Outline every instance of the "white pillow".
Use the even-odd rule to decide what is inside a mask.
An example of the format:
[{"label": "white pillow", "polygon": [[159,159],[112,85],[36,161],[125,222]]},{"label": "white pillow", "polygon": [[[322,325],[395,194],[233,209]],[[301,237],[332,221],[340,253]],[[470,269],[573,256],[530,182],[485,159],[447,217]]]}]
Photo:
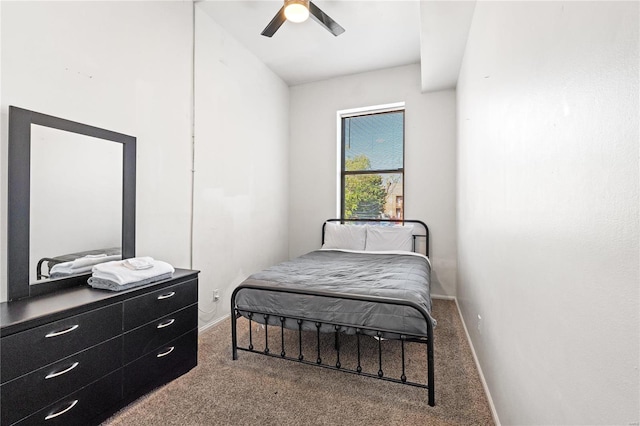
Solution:
[{"label": "white pillow", "polygon": [[413,226],[392,226],[388,227],[382,226],[369,226],[368,224],[367,229],[366,246],[365,250],[370,251],[382,251],[395,250],[412,251],[413,247]]},{"label": "white pillow", "polygon": [[345,225],[328,222],[326,222],[324,243],[322,247],[324,249],[336,249],[359,250],[365,250],[366,234],[367,231],[366,226],[358,225]]}]

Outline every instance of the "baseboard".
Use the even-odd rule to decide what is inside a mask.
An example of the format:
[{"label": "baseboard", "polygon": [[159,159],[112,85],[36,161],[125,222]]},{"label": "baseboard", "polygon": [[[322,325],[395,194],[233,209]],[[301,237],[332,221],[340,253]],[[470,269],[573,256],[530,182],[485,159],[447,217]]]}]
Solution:
[{"label": "baseboard", "polygon": [[216,325],[220,323],[230,317],[230,314],[227,314],[222,317],[218,319],[199,327],[198,332],[199,330],[199,334]]},{"label": "baseboard", "polygon": [[[465,322],[458,303],[457,298],[454,297],[452,298],[455,302],[459,315],[461,321],[472,353],[475,364],[479,374],[482,385],[488,400],[494,422],[498,426],[502,425],[501,424],[487,384],[481,367],[472,342]],[[431,296],[434,298],[445,298],[443,297]]]},{"label": "baseboard", "polygon": [[440,295],[432,294],[431,297],[433,299],[447,300],[451,300],[455,301],[456,300],[455,296],[444,295]]}]

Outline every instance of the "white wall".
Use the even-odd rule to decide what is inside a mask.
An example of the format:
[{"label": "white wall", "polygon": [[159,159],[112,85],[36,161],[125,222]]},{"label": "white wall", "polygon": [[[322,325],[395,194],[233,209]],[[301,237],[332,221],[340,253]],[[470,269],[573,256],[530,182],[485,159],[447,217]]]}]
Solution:
[{"label": "white wall", "polygon": [[[229,313],[231,291],[251,273],[287,259],[288,251],[288,146],[289,88],[261,62],[227,33],[196,4],[195,152],[194,221],[194,268],[201,270],[199,296],[201,313],[200,322],[203,327]],[[222,298],[216,304],[212,300],[213,292],[218,289]]]},{"label": "white wall", "polygon": [[502,424],[637,424],[639,413],[639,288],[638,209],[639,205],[638,2],[478,2],[458,83],[458,247],[459,257],[458,300]]},{"label": "white wall", "polygon": [[[95,1],[89,2],[48,2],[1,2],[1,33],[2,46],[0,110],[4,129],[7,123],[8,106],[12,105],[101,127],[137,137],[137,253],[162,259],[180,267],[189,267],[191,172],[191,90],[192,4],[186,1],[132,2]],[[4,130],[1,139],[2,173],[2,265],[6,266],[6,168],[7,134]],[[6,300],[6,276],[1,275],[2,300]]]},{"label": "white wall", "polygon": [[348,76],[291,87],[290,195],[289,256],[294,257],[320,247],[322,222],[337,215],[337,131],[336,112],[340,110],[405,101],[405,218],[424,220],[431,230],[431,258],[434,269],[432,295],[456,295],[455,186],[455,91],[449,91],[421,94],[420,71],[418,64]]}]

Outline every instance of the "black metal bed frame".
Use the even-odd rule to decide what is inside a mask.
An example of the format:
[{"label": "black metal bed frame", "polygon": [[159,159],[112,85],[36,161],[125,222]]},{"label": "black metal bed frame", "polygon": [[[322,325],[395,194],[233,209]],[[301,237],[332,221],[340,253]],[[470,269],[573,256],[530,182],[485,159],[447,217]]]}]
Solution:
[{"label": "black metal bed frame", "polygon": [[[232,360],[237,360],[239,350],[255,353],[321,367],[427,389],[428,393],[428,405],[435,406],[433,325],[429,314],[421,306],[410,300],[372,296],[277,287],[264,284],[240,284],[233,292],[231,298]],[[318,319],[287,316],[258,311],[251,311],[244,308],[240,310],[236,305],[236,295],[243,289],[295,294],[318,297],[359,301],[405,306],[416,310],[424,319],[427,326],[427,334],[410,334],[402,331],[333,322]],[[427,384],[407,380],[405,373],[405,342],[424,344],[427,349]],[[396,335],[401,343],[401,359],[402,373],[399,379],[385,376],[382,364],[382,336]],[[378,340],[378,375],[364,372],[361,365],[361,350],[360,337],[365,334],[377,336]],[[355,329],[357,352],[357,365],[354,369],[345,367],[340,360],[340,333],[348,328]],[[322,325],[330,325],[334,329],[336,360],[335,365],[323,363],[320,351],[320,332]],[[302,335],[304,322],[310,322],[315,326],[317,352],[315,361],[308,360],[302,352]],[[287,318],[295,321],[297,325],[298,349],[297,356],[286,355],[284,329]],[[425,234],[414,234],[414,252],[416,248],[416,237],[426,237],[426,254],[429,254],[429,233],[427,225],[418,220],[399,220],[401,221],[370,219],[331,219],[327,221],[354,222],[387,222],[416,223],[424,227]],[[249,319],[249,347],[239,347],[237,340],[237,319],[241,316],[241,312]],[[252,324],[254,316],[261,317],[264,328],[265,335],[264,348],[260,350],[255,349],[252,333]],[[269,327],[276,327],[280,329],[281,353],[273,353],[269,345]],[[268,324],[272,316],[279,325]],[[322,240],[324,244],[325,221],[322,228]]]}]

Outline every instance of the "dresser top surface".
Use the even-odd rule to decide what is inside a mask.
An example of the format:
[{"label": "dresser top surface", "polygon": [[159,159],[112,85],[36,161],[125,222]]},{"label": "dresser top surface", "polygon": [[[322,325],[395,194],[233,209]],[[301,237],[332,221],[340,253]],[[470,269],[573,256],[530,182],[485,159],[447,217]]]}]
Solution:
[{"label": "dresser top surface", "polygon": [[9,335],[37,325],[41,322],[48,322],[80,313],[89,309],[97,308],[121,301],[151,291],[191,279],[196,278],[199,271],[183,269],[176,269],[172,278],[118,292],[114,291],[94,289],[87,285],[75,287],[35,297],[9,302],[0,303],[0,318],[1,336]]}]

